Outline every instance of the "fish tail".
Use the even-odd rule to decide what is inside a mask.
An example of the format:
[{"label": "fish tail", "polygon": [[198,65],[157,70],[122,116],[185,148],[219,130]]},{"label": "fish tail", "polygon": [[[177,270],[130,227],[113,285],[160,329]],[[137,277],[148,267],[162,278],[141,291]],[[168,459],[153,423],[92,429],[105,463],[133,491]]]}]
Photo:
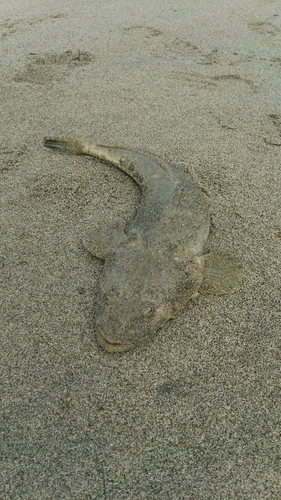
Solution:
[{"label": "fish tail", "polygon": [[87,154],[86,146],[88,142],[82,139],[71,137],[58,137],[48,136],[43,138],[43,146],[47,148],[55,151],[60,153],[77,154],[75,155]]},{"label": "fish tail", "polygon": [[151,154],[143,153],[137,150],[115,146],[109,146],[91,143],[87,140],[73,137],[54,137],[50,136],[43,139],[43,146],[56,152],[83,155],[88,155],[99,159],[115,166],[132,177],[141,188],[157,185],[159,191],[159,185],[160,179],[169,185],[171,182],[172,173],[164,160],[161,160]]}]

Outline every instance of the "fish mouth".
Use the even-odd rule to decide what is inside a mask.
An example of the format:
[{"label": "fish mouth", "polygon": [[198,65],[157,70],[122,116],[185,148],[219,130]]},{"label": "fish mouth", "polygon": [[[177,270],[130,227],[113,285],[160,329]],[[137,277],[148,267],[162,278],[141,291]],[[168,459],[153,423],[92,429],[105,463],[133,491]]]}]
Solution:
[{"label": "fish mouth", "polygon": [[106,338],[106,333],[102,331],[101,330],[99,326],[99,330],[97,332],[97,340],[98,342],[106,351],[111,352],[122,352],[127,351],[133,348],[133,344],[131,343],[114,342]]}]

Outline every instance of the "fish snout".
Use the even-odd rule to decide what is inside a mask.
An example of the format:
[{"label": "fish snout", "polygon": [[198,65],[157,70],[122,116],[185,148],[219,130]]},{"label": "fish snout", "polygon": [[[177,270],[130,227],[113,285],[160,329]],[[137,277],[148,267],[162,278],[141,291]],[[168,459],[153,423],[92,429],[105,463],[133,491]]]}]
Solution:
[{"label": "fish snout", "polygon": [[117,339],[117,335],[113,333],[113,334],[97,321],[96,323],[97,331],[96,337],[98,342],[106,351],[111,352],[121,352],[129,350],[135,346],[131,342],[127,342],[122,339],[122,341]]}]

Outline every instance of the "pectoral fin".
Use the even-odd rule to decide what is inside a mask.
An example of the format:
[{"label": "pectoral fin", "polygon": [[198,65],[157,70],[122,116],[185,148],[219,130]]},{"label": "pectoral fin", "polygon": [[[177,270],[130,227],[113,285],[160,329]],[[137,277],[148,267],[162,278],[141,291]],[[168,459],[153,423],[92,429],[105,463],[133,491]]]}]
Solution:
[{"label": "pectoral fin", "polygon": [[119,224],[114,224],[114,225],[107,227],[100,225],[95,228],[90,232],[82,239],[82,243],[85,249],[89,252],[94,256],[102,260],[105,260],[107,254],[111,252],[121,243],[126,241],[126,236],[124,232],[123,227]]},{"label": "pectoral fin", "polygon": [[217,295],[234,293],[240,289],[242,280],[242,266],[237,257],[229,250],[221,250],[204,255],[202,258],[203,270],[203,278],[199,292],[203,294],[215,294]]}]

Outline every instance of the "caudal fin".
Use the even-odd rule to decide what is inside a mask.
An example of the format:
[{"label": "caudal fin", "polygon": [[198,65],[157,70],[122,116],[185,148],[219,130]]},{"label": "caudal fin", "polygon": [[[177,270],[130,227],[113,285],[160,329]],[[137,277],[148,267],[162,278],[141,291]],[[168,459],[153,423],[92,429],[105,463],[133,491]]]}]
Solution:
[{"label": "caudal fin", "polygon": [[47,148],[55,151],[60,153],[77,154],[86,154],[85,149],[85,143],[87,142],[82,139],[75,138],[71,137],[54,137],[51,136],[43,138],[43,146]]}]

